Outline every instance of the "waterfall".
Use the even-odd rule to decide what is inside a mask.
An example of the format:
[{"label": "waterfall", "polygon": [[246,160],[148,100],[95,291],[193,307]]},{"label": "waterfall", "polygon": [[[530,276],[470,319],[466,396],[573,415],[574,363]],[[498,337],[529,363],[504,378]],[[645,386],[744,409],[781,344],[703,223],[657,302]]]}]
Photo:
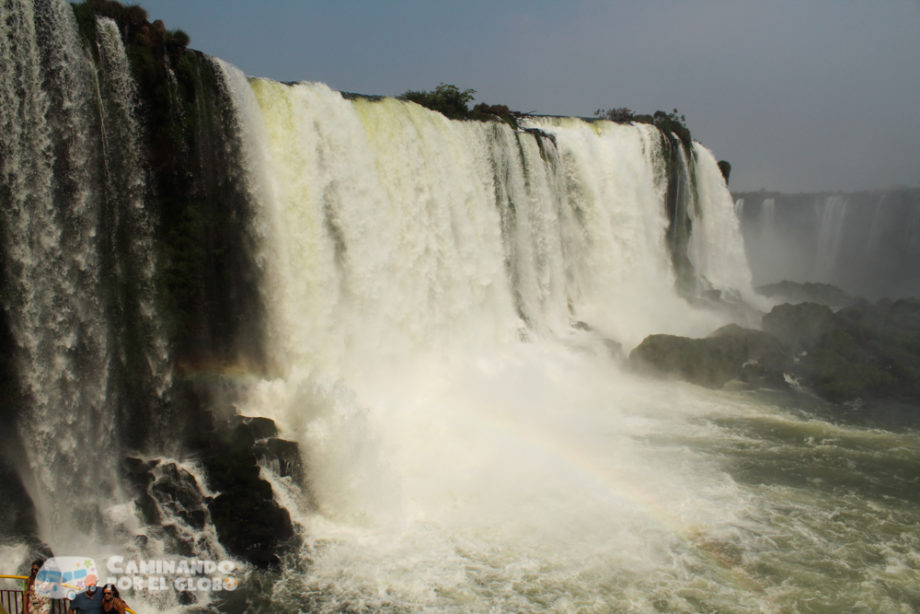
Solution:
[{"label": "waterfall", "polygon": [[455,121],[405,100],[344,95],[318,83],[285,84],[247,76],[228,63],[185,48],[180,37],[144,21],[136,7],[111,19],[94,17],[92,6],[55,0],[7,0],[0,29],[0,385],[0,420],[16,428],[0,453],[0,563],[11,572],[39,552],[145,559],[232,559],[234,592],[218,595],[172,587],[126,591],[135,611],[427,611],[773,611],[810,605],[839,612],[859,601],[874,611],[894,611],[917,604],[917,435],[827,422],[822,411],[868,422],[870,411],[829,408],[778,391],[709,389],[643,377],[624,367],[623,356],[650,332],[702,336],[759,308],[750,285],[770,274],[822,275],[877,292],[916,288],[920,221],[917,189],[845,195],[740,194],[735,207],[712,153],[700,144],[682,146],[649,125],[548,117],[519,117],[514,122]]},{"label": "waterfall", "polygon": [[[131,74],[125,49],[115,21],[101,17],[97,22],[97,42],[100,58],[98,87],[102,89],[99,105],[103,115],[101,139],[105,172],[106,207],[103,213],[109,234],[102,251],[111,259],[108,267],[120,287],[107,290],[125,319],[114,324],[113,336],[118,337],[120,346],[115,353],[123,370],[136,374],[128,385],[145,389],[146,402],[161,407],[167,402],[171,379],[168,344],[157,304],[154,226],[148,175],[142,160],[141,126],[135,114],[139,102],[135,84]],[[158,442],[170,442],[169,425],[162,419],[147,422],[151,440]],[[133,415],[144,413],[144,406],[122,407],[120,418],[124,423],[130,422]],[[143,442],[137,441],[133,444],[139,447]]]},{"label": "waterfall", "polygon": [[697,208],[698,212],[693,221],[693,230],[690,242],[690,258],[698,272],[717,288],[736,290],[749,301],[754,301],[751,276],[740,232],[738,218],[735,214],[731,196],[718,169],[717,162],[710,151],[698,143],[693,143],[696,163]]},{"label": "waterfall", "polygon": [[[529,132],[515,131],[503,124],[448,121],[440,115],[398,100],[348,100],[320,84],[285,85],[257,78],[248,92],[241,74],[223,64],[248,148],[244,147],[250,193],[258,195],[261,212],[257,225],[271,311],[276,365],[314,365],[340,377],[352,357],[375,353],[398,356],[419,347],[432,347],[459,342],[475,345],[516,338],[520,331],[563,336],[573,322],[585,322],[632,346],[651,330],[675,330],[672,314],[686,305],[674,292],[674,277],[665,243],[666,216],[662,206],[666,178],[661,170],[658,133],[653,127],[539,118],[528,119]],[[708,153],[699,174],[707,210],[698,214],[702,230],[694,254],[715,285],[749,287],[735,219],[721,212],[731,201],[723,182],[709,183],[714,168]],[[733,249],[732,268],[719,269],[709,250]]]},{"label": "waterfall", "polygon": [[72,8],[64,2],[23,2],[4,21],[5,56],[2,74],[5,94],[1,138],[3,148],[2,203],[4,305],[14,345],[11,365],[19,380],[20,402],[16,409],[23,481],[38,513],[38,530],[43,539],[59,548],[93,550],[99,542],[114,539],[125,526],[110,516],[126,500],[120,478],[120,455],[126,435],[136,433],[139,422],[162,438],[163,430],[145,413],[164,401],[169,382],[167,346],[156,304],[153,224],[148,211],[147,177],[143,168],[139,125],[134,115],[137,99],[124,47],[114,21],[101,18],[96,25],[99,71],[81,44]]},{"label": "waterfall", "polygon": [[845,197],[834,195],[825,200],[815,203],[815,213],[819,220],[817,225],[818,233],[815,249],[813,276],[816,279],[830,279],[834,273],[834,269],[839,258],[841,247],[844,240],[843,235],[848,207],[848,201]]},{"label": "waterfall", "polygon": [[567,273],[566,297],[574,320],[586,322],[631,347],[640,340],[644,331],[661,324],[667,328],[668,313],[679,301],[674,291],[675,277],[666,245],[665,233],[668,223],[663,205],[666,186],[666,177],[658,160],[661,154],[658,132],[649,126],[625,126],[609,122],[588,123],[574,119],[533,119],[531,125],[553,136],[560,152],[557,172],[564,178],[555,191],[546,195],[563,212],[565,245],[563,265]]},{"label": "waterfall", "polygon": [[822,282],[837,285],[850,293],[872,298],[906,296],[920,292],[920,280],[910,264],[920,252],[915,233],[910,230],[920,224],[920,191],[913,189],[895,189],[886,191],[843,194],[774,194],[754,193],[739,195],[745,202],[740,224],[753,277],[757,284],[773,283],[786,279],[803,282]]},{"label": "waterfall", "polygon": [[[96,97],[93,69],[78,40],[73,12],[65,2],[18,6],[4,22],[11,45],[5,47],[5,85],[3,117],[3,224],[7,283],[11,290],[5,294],[11,329],[18,348],[14,363],[20,378],[25,404],[19,408],[19,429],[31,475],[27,488],[38,510],[41,533],[63,544],[99,525],[98,497],[78,497],[65,506],[56,499],[68,492],[112,491],[116,459],[100,450],[114,446],[115,399],[110,394],[110,348],[103,302],[98,226],[104,194],[99,169],[99,117],[92,104]],[[60,41],[57,45],[34,45],[40,39]]]},{"label": "waterfall", "polygon": [[483,144],[484,132],[473,125],[454,124],[427,111],[392,100],[376,104],[348,102],[324,86],[303,84],[291,87],[260,80],[252,85],[261,107],[275,202],[268,203],[264,224],[274,224],[284,232],[271,238],[276,258],[268,264],[275,306],[274,327],[283,343],[277,349],[286,359],[276,361],[287,366],[314,364],[340,375],[351,357],[365,353],[401,354],[409,347],[447,342],[441,333],[454,327],[489,339],[514,319],[513,305],[509,302],[497,208],[484,206],[492,198],[491,171]]},{"label": "waterfall", "polygon": [[[650,126],[529,117],[518,130],[499,123],[458,122],[399,99],[349,99],[319,83],[286,85],[263,79],[246,79],[235,67],[217,63],[233,102],[247,189],[258,204],[253,221],[266,310],[270,373],[251,381],[236,407],[243,415],[272,417],[285,436],[298,440],[306,458],[310,502],[274,483],[305,532],[305,556],[315,560],[307,595],[368,591],[372,566],[384,565],[385,584],[398,598],[431,599],[391,583],[404,574],[391,565],[407,555],[406,569],[425,574],[424,583],[451,593],[456,565],[499,565],[481,545],[493,529],[496,549],[512,543],[539,558],[570,537],[584,556],[607,558],[581,535],[552,531],[547,522],[597,527],[608,513],[628,518],[614,540],[643,524],[631,504],[599,498],[580,508],[530,515],[525,510],[582,494],[581,470],[553,464],[558,455],[583,445],[597,453],[609,443],[587,437],[580,424],[608,433],[646,402],[634,382],[617,379],[599,391],[586,388],[614,368],[608,342],[616,339],[628,350],[649,331],[710,332],[719,320],[711,313],[691,309],[677,293],[667,239],[668,220],[664,204],[668,180],[658,131]],[[750,291],[731,201],[715,162],[705,158],[695,171],[700,193],[693,220],[703,234],[691,257],[712,285],[736,283]],[[636,461],[626,428],[614,463],[628,485],[648,478],[626,466]],[[666,478],[660,487],[678,498],[689,496],[686,484]],[[468,555],[451,554],[455,539],[470,539]],[[719,264],[715,250],[735,250],[732,263]],[[404,553],[398,543],[404,539],[420,548]],[[547,539],[543,545],[526,536],[529,529]],[[641,454],[640,467],[659,462]],[[533,471],[546,473],[537,489]],[[364,554],[353,549],[355,531]]]}]

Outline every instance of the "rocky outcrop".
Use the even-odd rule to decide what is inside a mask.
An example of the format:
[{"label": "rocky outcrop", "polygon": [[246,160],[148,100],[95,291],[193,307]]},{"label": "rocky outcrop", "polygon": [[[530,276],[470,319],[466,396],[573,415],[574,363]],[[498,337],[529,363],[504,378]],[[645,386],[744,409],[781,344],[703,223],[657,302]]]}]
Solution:
[{"label": "rocky outcrop", "polygon": [[204,470],[206,484],[201,484],[189,470],[170,460],[127,458],[123,468],[135,490],[136,505],[147,524],[159,528],[158,537],[170,544],[172,550],[190,556],[205,549],[199,541],[207,524],[213,524],[220,542],[232,556],[245,560],[261,569],[275,567],[283,555],[298,544],[289,512],[275,502],[271,485],[260,476],[260,463],[276,467],[279,474],[302,483],[304,472],[297,443],[279,439],[275,423],[268,419],[236,416],[202,433],[197,443],[196,460]]},{"label": "rocky outcrop", "polygon": [[[261,568],[272,567],[280,561],[280,556],[294,545],[296,541],[294,529],[288,511],[275,502],[270,484],[260,477],[257,449],[270,449],[278,445],[269,442],[278,441],[276,424],[266,418],[247,418],[236,416],[221,430],[204,451],[203,461],[207,474],[209,488],[220,494],[208,501],[208,507],[220,541],[232,555],[240,557]],[[295,450],[297,445],[287,442]]]},{"label": "rocky outcrop", "polygon": [[629,361],[635,367],[644,371],[675,377],[707,387],[718,388],[733,380],[737,380],[752,385],[781,385],[783,370],[788,360],[787,352],[780,342],[773,336],[761,331],[742,328],[736,325],[728,325],[716,331],[707,338],[693,339],[670,335],[651,335],[630,353]]},{"label": "rocky outcrop", "polygon": [[708,387],[718,388],[733,380],[760,387],[787,388],[787,381],[795,381],[818,396],[832,402],[874,401],[920,404],[920,299],[907,299],[896,301],[881,301],[875,304],[862,301],[835,312],[830,307],[814,303],[782,304],[763,317],[761,332],[732,325],[722,328],[703,340],[667,335],[650,335],[630,354],[629,363],[636,369],[685,380]]},{"label": "rocky outcrop", "polygon": [[793,371],[819,396],[835,402],[844,402],[859,399],[888,399],[920,403],[920,299],[894,301],[884,301],[874,304],[863,301],[836,312],[827,307],[810,303],[778,306],[763,318],[763,329],[786,343],[797,356]]}]

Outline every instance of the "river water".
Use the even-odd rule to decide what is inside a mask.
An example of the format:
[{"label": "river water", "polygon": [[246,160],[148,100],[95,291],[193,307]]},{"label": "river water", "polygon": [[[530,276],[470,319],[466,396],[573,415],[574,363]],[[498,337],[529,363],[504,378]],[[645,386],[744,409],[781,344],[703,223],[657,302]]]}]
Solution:
[{"label": "river water", "polygon": [[[378,385],[368,399],[340,385],[305,384],[312,407],[326,407],[307,419],[300,440],[310,445],[315,507],[303,503],[294,518],[304,526],[306,570],[291,571],[274,589],[273,601],[294,611],[581,612],[911,612],[919,605],[920,545],[917,480],[920,475],[920,439],[917,432],[849,425],[816,418],[826,407],[764,392],[713,392],[678,383],[662,384],[619,372],[612,364],[579,350],[542,348],[537,354],[486,358],[450,368],[423,360],[414,373],[427,385],[394,381],[384,397]],[[278,389],[262,398],[280,402]]]}]

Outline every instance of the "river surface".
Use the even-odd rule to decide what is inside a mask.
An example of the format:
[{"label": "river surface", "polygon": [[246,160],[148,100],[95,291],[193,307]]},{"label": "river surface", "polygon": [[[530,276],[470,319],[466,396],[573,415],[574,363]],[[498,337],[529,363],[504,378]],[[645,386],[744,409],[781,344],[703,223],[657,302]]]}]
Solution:
[{"label": "river surface", "polygon": [[[518,353],[451,366],[420,360],[411,379],[378,380],[372,396],[339,384],[303,383],[313,405],[326,406],[302,424],[301,442],[310,452],[315,502],[296,515],[307,541],[299,568],[274,587],[273,602],[282,609],[327,612],[911,612],[920,605],[920,434],[908,428],[882,428],[827,420],[836,411],[816,400],[756,391],[710,391],[686,384],[648,380],[618,371],[610,361],[582,351],[523,343]],[[277,381],[259,398],[279,402]]]}]

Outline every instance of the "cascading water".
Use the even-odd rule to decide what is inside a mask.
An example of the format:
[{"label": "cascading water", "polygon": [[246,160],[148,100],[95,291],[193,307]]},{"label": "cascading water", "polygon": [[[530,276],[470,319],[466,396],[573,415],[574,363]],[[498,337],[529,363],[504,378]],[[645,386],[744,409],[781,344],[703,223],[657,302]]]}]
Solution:
[{"label": "cascading water", "polygon": [[[145,442],[128,440],[129,425],[140,423],[164,451],[171,447],[157,410],[166,400],[170,383],[167,346],[156,301],[153,226],[149,210],[149,190],[136,111],[137,95],[118,27],[111,19],[100,18],[95,25],[98,68],[80,38],[72,7],[64,2],[15,2],[0,24],[0,37],[9,44],[3,46],[3,108],[0,112],[0,194],[3,261],[3,308],[14,344],[8,367],[16,374],[18,393],[7,391],[17,404],[3,417],[18,426],[18,435],[4,450],[4,461],[16,467],[37,516],[36,537],[58,554],[98,557],[100,566],[109,553],[162,553],[162,544],[171,542],[140,526],[134,506],[122,483],[122,462],[126,446],[142,447]],[[161,606],[176,602],[168,595],[157,600]],[[3,564],[19,558],[15,552]]]},{"label": "cascading water", "polygon": [[[131,386],[143,386],[148,398],[144,401],[160,408],[166,403],[171,382],[166,335],[157,309],[154,234],[154,224],[151,218],[149,182],[142,160],[141,128],[135,115],[138,98],[125,49],[116,23],[107,17],[97,20],[97,31],[100,66],[97,87],[101,89],[99,104],[103,117],[101,135],[105,173],[106,207],[102,216],[107,220],[108,236],[102,250],[110,259],[108,266],[116,279],[131,289],[107,288],[108,295],[115,295],[119,313],[138,314],[134,322],[109,322],[110,334],[119,339],[122,345],[115,353],[122,368],[144,374],[144,383],[132,381]],[[160,443],[170,441],[169,427],[162,419],[149,422],[151,439]],[[119,418],[125,419],[125,413],[138,412],[138,407],[127,407]],[[132,356],[122,346],[131,344]]]},{"label": "cascading water", "polygon": [[753,193],[736,195],[743,204],[740,226],[756,284],[774,283],[785,279],[801,282],[821,282],[834,284],[853,294],[871,298],[912,296],[920,292],[920,280],[912,264],[920,254],[920,247],[915,230],[920,227],[920,189],[893,189],[885,191],[844,194],[771,194]]},{"label": "cascading water", "polygon": [[[248,156],[264,165],[249,173],[263,197],[266,276],[278,284],[267,291],[274,298],[279,377],[254,386],[242,412],[272,417],[304,445],[317,512],[299,510],[313,564],[306,585],[310,607],[322,609],[363,602],[370,608],[430,607],[443,598],[447,611],[477,609],[490,602],[501,610],[605,599],[589,586],[614,582],[624,560],[615,546],[653,538],[662,546],[687,537],[692,495],[684,472],[667,476],[638,469],[669,462],[701,468],[686,456],[648,457],[630,439],[641,427],[622,429],[621,420],[654,421],[633,381],[609,379],[615,366],[598,337],[570,326],[581,319],[600,330],[622,330],[629,341],[644,334],[641,326],[676,326],[648,319],[618,327],[624,309],[601,310],[603,300],[664,297],[677,306],[664,238],[663,179],[654,162],[657,134],[650,128],[534,120],[546,134],[516,133],[506,126],[451,122],[437,114],[400,101],[348,101],[321,85],[288,86],[256,79],[250,92],[226,65],[241,118],[251,147],[264,147]],[[733,486],[722,477],[707,472],[708,514],[725,513]],[[609,163],[594,174],[591,155]],[[688,512],[666,512],[674,500]]]},{"label": "cascading water", "polygon": [[739,221],[735,215],[731,196],[726,190],[715,159],[712,154],[698,143],[694,143],[694,154],[696,165],[695,183],[697,187],[698,214],[693,220],[693,230],[690,243],[690,258],[699,274],[717,288],[733,289],[739,291],[748,302],[756,303],[751,284],[751,276],[739,228]]},{"label": "cascading water", "polygon": [[843,232],[846,219],[848,201],[842,197],[835,195],[823,202],[821,207],[815,206],[815,214],[818,219],[818,235],[815,247],[814,268],[811,276],[815,279],[829,279],[833,274],[835,265],[838,260],[843,239]]},{"label": "cascading water", "polygon": [[[77,39],[73,13],[67,4],[31,5],[23,2],[3,23],[7,29],[4,63],[15,68],[6,71],[3,111],[4,244],[6,251],[6,279],[11,288],[5,306],[18,347],[15,366],[23,381],[24,407],[20,408],[20,438],[31,474],[27,486],[38,511],[41,534],[61,543],[69,543],[100,520],[97,497],[81,497],[64,506],[55,499],[68,492],[94,492],[116,472],[115,458],[96,450],[113,445],[114,398],[110,394],[110,354],[103,303],[97,225],[104,196],[98,161],[101,155],[91,135],[98,132],[99,119],[91,102],[96,99],[93,68]],[[58,37],[61,45],[35,47],[36,39]]]}]

